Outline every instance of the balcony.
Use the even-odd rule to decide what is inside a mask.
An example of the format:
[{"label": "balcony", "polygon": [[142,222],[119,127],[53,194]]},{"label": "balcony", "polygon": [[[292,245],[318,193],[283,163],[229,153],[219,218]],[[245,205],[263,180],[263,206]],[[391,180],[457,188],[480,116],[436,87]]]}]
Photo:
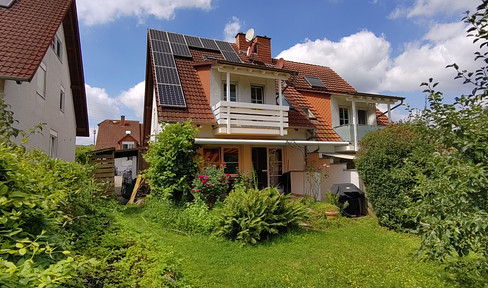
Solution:
[{"label": "balcony", "polygon": [[285,106],[262,104],[258,104],[238,102],[221,101],[212,107],[213,114],[218,125],[214,130],[215,135],[259,135],[282,136],[287,134],[288,122],[288,113],[289,107]]},{"label": "balcony", "polygon": [[[354,129],[353,124],[348,124],[350,125],[344,125],[338,126],[333,128],[334,130],[343,141],[350,142],[354,142]],[[358,139],[357,140],[358,142],[369,132],[377,130],[383,128],[383,126],[367,125],[359,125],[358,123],[357,128],[357,135]]]}]

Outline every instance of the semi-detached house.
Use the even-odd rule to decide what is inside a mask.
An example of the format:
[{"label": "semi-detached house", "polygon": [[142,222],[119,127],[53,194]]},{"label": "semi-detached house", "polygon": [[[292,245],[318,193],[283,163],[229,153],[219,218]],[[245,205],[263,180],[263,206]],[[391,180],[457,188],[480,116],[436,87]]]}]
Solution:
[{"label": "semi-detached house", "polygon": [[76,136],[89,136],[89,131],[84,79],[76,6],[74,0],[0,0],[0,95],[10,107],[17,122],[16,127],[26,131],[40,123],[44,124],[42,132],[29,137],[29,141],[25,146],[44,150],[50,157],[73,161],[75,152]]},{"label": "semi-detached house", "polygon": [[[146,84],[144,104],[143,141],[150,141],[163,129],[162,122],[177,122],[189,119],[200,129],[195,143],[201,144],[200,154],[207,165],[225,163],[227,173],[234,174],[241,172],[250,174],[254,169],[260,187],[277,186],[286,191],[298,194],[308,194],[321,199],[332,184],[350,182],[360,186],[360,181],[353,163],[358,143],[367,132],[384,127],[390,123],[388,115],[395,104],[404,98],[384,95],[361,93],[356,90],[329,67],[271,58],[271,38],[257,35],[250,43],[242,32],[236,35],[236,42],[232,43],[157,30],[149,29],[147,41]],[[388,107],[387,113],[381,113],[376,106],[381,103]]]}]

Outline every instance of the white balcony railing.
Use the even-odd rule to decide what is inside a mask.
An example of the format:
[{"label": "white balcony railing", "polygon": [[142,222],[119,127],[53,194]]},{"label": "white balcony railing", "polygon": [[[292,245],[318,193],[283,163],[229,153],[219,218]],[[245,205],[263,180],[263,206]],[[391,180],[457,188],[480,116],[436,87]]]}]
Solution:
[{"label": "white balcony railing", "polygon": [[286,128],[288,128],[288,106],[284,106],[238,102],[221,101],[212,107],[213,114],[219,126],[218,134],[263,134],[286,135]]}]

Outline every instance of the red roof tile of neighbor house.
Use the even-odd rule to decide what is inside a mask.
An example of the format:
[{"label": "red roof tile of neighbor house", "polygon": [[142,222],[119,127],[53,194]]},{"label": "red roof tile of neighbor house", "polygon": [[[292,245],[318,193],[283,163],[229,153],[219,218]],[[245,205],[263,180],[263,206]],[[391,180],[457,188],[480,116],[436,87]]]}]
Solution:
[{"label": "red roof tile of neighbor house", "polygon": [[[389,124],[389,120],[387,116],[386,115],[381,115],[383,112],[382,112],[378,109],[376,109],[377,125],[388,126]],[[381,116],[379,116],[380,114]]]},{"label": "red roof tile of neighbor house", "polygon": [[8,8],[0,8],[0,78],[22,81],[31,81],[54,38],[59,27],[63,24],[64,29],[67,54],[69,65],[71,85],[75,110],[76,126],[76,136],[89,136],[89,131],[87,110],[84,78],[76,7],[75,0],[17,0]]},{"label": "red roof tile of neighbor house", "polygon": [[[130,135],[130,138],[134,139],[136,143],[135,142],[134,148],[142,145],[141,141],[142,137],[142,125],[137,121],[124,120],[126,119],[122,116],[120,120],[105,120],[98,124],[98,130],[96,144],[96,150],[110,148],[114,147],[118,150],[122,149],[121,148],[121,142],[125,139]],[[130,131],[130,134],[128,135],[127,131]]]}]

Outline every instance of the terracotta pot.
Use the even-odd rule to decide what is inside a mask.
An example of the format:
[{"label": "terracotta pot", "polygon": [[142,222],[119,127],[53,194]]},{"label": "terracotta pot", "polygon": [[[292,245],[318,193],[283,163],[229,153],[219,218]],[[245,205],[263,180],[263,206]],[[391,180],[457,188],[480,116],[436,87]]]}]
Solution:
[{"label": "terracotta pot", "polygon": [[339,212],[325,212],[325,213],[328,219],[329,218],[334,218],[339,216]]}]

